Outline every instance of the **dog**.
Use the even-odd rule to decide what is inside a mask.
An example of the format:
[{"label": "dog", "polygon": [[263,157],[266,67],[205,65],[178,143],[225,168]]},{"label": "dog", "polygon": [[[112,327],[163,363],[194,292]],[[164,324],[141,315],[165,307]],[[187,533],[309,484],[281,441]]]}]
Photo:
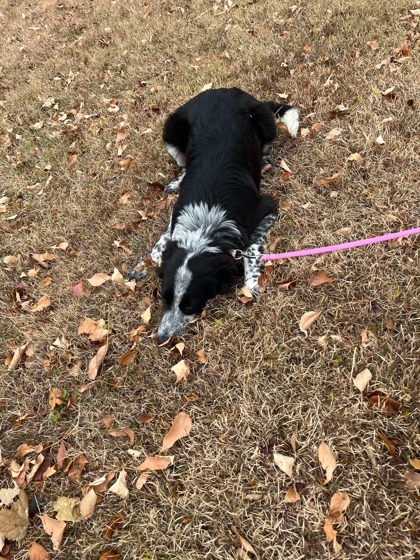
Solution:
[{"label": "dog", "polygon": [[[262,102],[238,88],[206,90],[197,95],[169,116],[164,125],[163,138],[166,149],[182,171],[164,190],[168,193],[179,193],[168,228],[151,252],[151,260],[158,265],[158,274],[161,278],[164,313],[158,330],[157,343],[161,344],[176,334],[181,334],[192,320],[201,314],[208,300],[219,294],[230,291],[240,278],[244,276],[245,286],[255,293],[258,289],[258,279],[265,267],[259,256],[263,253],[267,235],[277,218],[277,205],[271,196],[261,194],[259,189],[262,166],[269,160],[269,153],[276,136],[276,117],[285,124],[291,136],[296,136],[299,128],[299,114],[297,108],[272,102]],[[140,262],[128,278],[141,278],[144,262]]]}]

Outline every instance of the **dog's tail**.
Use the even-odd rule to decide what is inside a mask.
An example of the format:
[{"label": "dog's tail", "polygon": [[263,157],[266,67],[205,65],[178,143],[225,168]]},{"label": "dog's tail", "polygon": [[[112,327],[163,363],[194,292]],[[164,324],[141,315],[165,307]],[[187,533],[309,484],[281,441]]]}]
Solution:
[{"label": "dog's tail", "polygon": [[274,102],[269,102],[269,106],[274,114],[276,119],[278,119],[285,124],[289,132],[292,137],[296,137],[299,127],[299,113],[298,109],[289,105],[281,104]]}]

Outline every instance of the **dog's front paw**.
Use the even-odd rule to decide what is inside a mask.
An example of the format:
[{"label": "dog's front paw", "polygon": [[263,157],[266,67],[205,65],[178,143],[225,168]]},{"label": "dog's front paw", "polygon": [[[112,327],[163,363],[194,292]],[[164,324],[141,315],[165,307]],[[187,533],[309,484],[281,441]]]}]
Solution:
[{"label": "dog's front paw", "polygon": [[147,274],[146,269],[146,265],[144,261],[140,261],[136,266],[129,274],[127,277],[127,281],[133,281],[131,280],[139,281],[145,278]]}]

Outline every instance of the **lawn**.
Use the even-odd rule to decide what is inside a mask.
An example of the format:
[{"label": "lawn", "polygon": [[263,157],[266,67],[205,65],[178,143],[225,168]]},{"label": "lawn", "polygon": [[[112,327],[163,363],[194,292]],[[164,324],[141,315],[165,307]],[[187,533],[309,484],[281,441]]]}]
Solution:
[{"label": "lawn", "polygon": [[[263,174],[262,189],[279,201],[279,219],[268,240],[271,252],[334,244],[419,226],[418,103],[419,2],[343,1],[226,0],[158,1],[124,0],[3,0],[1,7],[0,126],[0,558],[19,560],[30,559],[137,560],[299,560],[342,559],[409,560],[419,553],[419,303],[419,238],[413,237],[324,256],[278,261],[269,266],[262,293],[249,303],[236,292],[210,301],[203,318],[172,346],[158,347],[154,337],[162,313],[158,279],[151,267],[144,282],[128,286],[123,278],[150,250],[166,228],[174,199],[160,191],[178,172],[164,150],[161,134],[166,115],[204,88],[238,86],[263,100],[282,100],[300,108],[301,132],[292,140],[281,125],[272,155],[276,165]],[[176,418],[192,420],[190,432],[167,448],[162,442]],[[43,527],[57,517],[66,518],[62,541],[54,543]],[[145,459],[156,455],[169,456],[161,470],[138,470]],[[318,317],[305,332],[299,327],[303,314],[313,311]],[[334,494],[346,511],[331,513],[324,528]],[[173,369],[182,359],[189,376],[178,380]],[[353,379],[363,371],[364,384],[356,387]],[[9,536],[3,547],[1,531]]]}]

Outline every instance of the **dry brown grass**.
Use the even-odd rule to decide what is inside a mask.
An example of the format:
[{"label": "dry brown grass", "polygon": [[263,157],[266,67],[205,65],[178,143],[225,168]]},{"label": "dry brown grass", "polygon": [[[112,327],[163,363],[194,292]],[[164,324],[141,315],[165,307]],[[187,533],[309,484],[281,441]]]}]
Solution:
[{"label": "dry brown grass", "polygon": [[[271,191],[288,210],[282,212],[272,238],[281,237],[281,247],[291,249],[328,244],[340,239],[337,229],[350,226],[352,239],[419,225],[418,166],[418,114],[407,102],[419,100],[416,20],[407,16],[416,3],[375,0],[296,2],[297,9],[282,0],[237,1],[235,7],[220,16],[224,2],[129,1],[24,2],[4,0],[0,15],[6,41],[2,47],[0,197],[9,196],[8,211],[0,216],[1,248],[1,335],[3,360],[11,347],[31,341],[36,349],[32,367],[0,372],[1,453],[10,460],[20,443],[43,443],[55,452],[63,438],[72,458],[83,452],[89,461],[81,484],[71,485],[63,472],[27,487],[28,496],[41,495],[48,515],[57,496],[81,496],[81,486],[111,470],[127,469],[131,494],[125,502],[107,493],[90,520],[68,526],[57,559],[97,559],[106,548],[116,548],[124,559],[233,560],[238,544],[231,525],[250,540],[263,559],[320,559],[334,556],[321,530],[330,499],[335,491],[346,491],[352,500],[339,533],[343,559],[412,559],[418,552],[418,496],[406,489],[402,477],[410,457],[418,456],[418,318],[420,296],[418,247],[414,238],[344,253],[275,264],[274,283],[253,307],[244,307],[233,296],[215,299],[208,307],[207,318],[185,337],[186,354],[193,364],[188,382],[175,385],[170,369],[180,358],[146,338],[140,343],[135,365],[120,367],[117,357],[130,348],[129,330],[140,325],[141,300],[159,285],[152,273],[135,294],[124,294],[109,284],[91,289],[85,280],[97,272],[128,271],[138,256],[146,254],[166,226],[169,210],[164,210],[131,233],[110,229],[114,223],[133,221],[150,191],[146,181],[167,181],[175,174],[160,142],[165,116],[211,81],[214,87],[238,86],[265,100],[284,92],[301,108],[302,128],[325,124],[318,136],[292,142],[281,134],[272,154],[285,157],[294,174],[282,184],[278,168],[264,176],[263,189]],[[118,426],[132,427],[136,435],[135,448],[146,454],[155,454],[174,417],[182,409],[194,420],[191,435],[174,445],[175,464],[165,472],[151,476],[141,492],[133,489],[138,461],[129,457],[127,440],[108,437],[101,426],[104,413],[112,414]],[[115,336],[95,386],[81,395],[78,390],[88,376],[69,377],[62,350],[56,349],[57,363],[46,373],[43,364],[53,341],[64,333],[72,355],[86,367],[96,348],[76,332],[84,317],[105,318]],[[387,417],[369,408],[351,379],[367,366],[374,376],[369,386],[405,403],[406,412]],[[289,438],[295,433],[297,441],[294,481],[302,501],[289,505],[282,502],[290,481],[273,463],[273,449],[294,456]],[[114,138],[124,114],[131,127],[124,155],[133,154],[139,168],[121,173]],[[34,266],[30,253],[40,253],[66,239],[69,249],[55,252],[58,259],[32,279],[19,276]],[[48,293],[53,307],[37,315],[21,308],[11,297],[19,281],[35,301]],[[51,386],[79,396],[70,414],[45,414]],[[333,481],[324,487],[316,450],[324,439],[339,456]],[[32,130],[30,126],[54,114],[80,108],[94,118]],[[14,559],[24,559],[31,539],[36,539],[51,551],[51,544],[35,516],[24,541],[14,547]],[[411,53],[404,63],[374,68],[406,40]],[[108,543],[101,534],[115,512],[122,512],[125,524]],[[323,311],[306,338],[298,329],[299,318],[308,310]],[[335,282],[316,288],[308,287],[312,266],[325,269]],[[392,458],[375,435],[377,431],[404,442]],[[340,184],[318,187],[315,181],[343,169]],[[350,107],[350,113],[340,119],[327,116],[339,103]],[[289,278],[296,281],[295,289],[282,293],[275,282]],[[336,126],[344,130],[336,142],[325,141],[324,134]],[[70,287],[84,280],[86,297],[75,299]],[[377,343],[362,346],[362,330],[374,331]],[[329,338],[326,349],[317,344],[318,336],[341,335],[345,343]],[[0,487],[11,486],[10,472],[0,466]],[[106,98],[118,98],[120,113],[107,112]],[[203,367],[194,353],[203,346],[211,360]],[[22,255],[19,266],[5,266],[4,255]],[[152,424],[142,425],[135,418],[144,413],[157,414]],[[134,252],[130,257],[112,243],[124,239]],[[344,162],[354,151],[363,155],[362,165]],[[379,93],[394,85],[396,97],[386,102]],[[156,301],[152,309],[152,327],[159,322],[160,306]],[[57,100],[58,110],[41,106],[51,96]],[[126,189],[132,193],[126,206],[117,202]],[[67,163],[69,151],[79,154],[74,166]],[[39,286],[47,275],[53,279],[47,288]],[[381,148],[374,140],[380,133],[386,141]],[[385,328],[386,319],[393,319],[395,330]],[[247,500],[248,493],[260,494],[259,500]],[[26,413],[28,417],[17,425],[12,422]],[[366,45],[376,39],[377,51]]]}]

